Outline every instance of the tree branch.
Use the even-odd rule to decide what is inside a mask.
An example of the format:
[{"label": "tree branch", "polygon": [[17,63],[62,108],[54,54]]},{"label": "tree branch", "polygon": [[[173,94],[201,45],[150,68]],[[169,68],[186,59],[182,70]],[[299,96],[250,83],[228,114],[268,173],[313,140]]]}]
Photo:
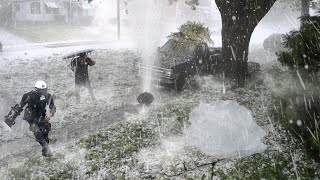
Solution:
[{"label": "tree branch", "polygon": [[170,175],[171,174],[161,173],[156,173],[158,174],[167,177],[165,178],[170,178],[177,177],[183,175],[184,175],[189,172],[199,169],[203,167],[211,165],[213,170],[216,165],[216,164],[222,161],[227,159],[228,158],[225,158],[221,159],[217,159],[216,161],[208,163],[200,164],[195,163],[195,166],[197,167],[188,169],[187,168],[183,162],[184,166],[184,170],[183,171],[176,174]]},{"label": "tree branch", "polygon": [[223,1],[225,0],[215,0],[215,2],[220,12],[221,12],[222,9],[221,9],[223,6]]},{"label": "tree branch", "polygon": [[[255,19],[260,21],[268,12],[277,0],[265,0],[261,1],[257,1],[257,4],[256,2],[255,7],[251,7],[250,10],[251,10],[250,14],[252,14],[251,17],[253,17],[257,18]],[[254,3],[253,3],[249,5],[254,5]]]}]

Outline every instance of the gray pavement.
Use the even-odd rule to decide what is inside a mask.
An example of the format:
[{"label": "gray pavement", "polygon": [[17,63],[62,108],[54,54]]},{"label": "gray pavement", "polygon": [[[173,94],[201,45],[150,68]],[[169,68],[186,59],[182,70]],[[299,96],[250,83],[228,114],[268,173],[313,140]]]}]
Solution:
[{"label": "gray pavement", "polygon": [[131,41],[125,40],[111,40],[109,41],[69,41],[61,42],[41,43],[25,44],[12,46],[8,47],[4,47],[3,52],[0,53],[0,59],[19,58],[25,59],[26,58],[43,57],[47,57],[56,54],[60,54],[62,55],[81,50],[86,49],[108,49],[131,48],[135,48],[135,43]]}]

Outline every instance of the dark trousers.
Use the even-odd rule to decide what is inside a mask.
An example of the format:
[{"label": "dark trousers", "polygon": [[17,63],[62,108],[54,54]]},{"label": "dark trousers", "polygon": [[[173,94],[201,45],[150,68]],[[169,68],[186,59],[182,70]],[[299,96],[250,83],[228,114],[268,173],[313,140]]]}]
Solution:
[{"label": "dark trousers", "polygon": [[75,91],[76,99],[79,104],[80,100],[80,87],[83,86],[87,88],[89,92],[92,99],[95,100],[95,96],[94,96],[92,87],[90,81],[86,81],[86,82],[79,84],[81,83],[76,83],[75,86]]},{"label": "dark trousers", "polygon": [[49,133],[51,130],[51,124],[43,118],[35,118],[34,121],[28,121],[29,125],[30,125],[29,128],[34,134],[36,141],[40,143],[41,147],[42,146],[49,143],[49,139],[48,137]]}]

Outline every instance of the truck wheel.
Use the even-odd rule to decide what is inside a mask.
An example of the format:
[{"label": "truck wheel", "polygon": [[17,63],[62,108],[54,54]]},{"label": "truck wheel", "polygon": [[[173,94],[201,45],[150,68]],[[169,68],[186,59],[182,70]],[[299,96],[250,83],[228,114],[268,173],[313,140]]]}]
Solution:
[{"label": "truck wheel", "polygon": [[185,74],[179,74],[179,75],[175,81],[175,90],[180,91],[184,90],[186,87],[187,82]]}]

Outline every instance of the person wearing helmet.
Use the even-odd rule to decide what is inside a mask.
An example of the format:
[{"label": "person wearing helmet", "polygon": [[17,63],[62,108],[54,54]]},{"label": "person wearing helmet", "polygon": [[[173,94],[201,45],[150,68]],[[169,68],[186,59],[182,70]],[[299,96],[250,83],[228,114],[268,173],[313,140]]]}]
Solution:
[{"label": "person wearing helmet", "polygon": [[17,117],[22,112],[24,107],[27,105],[24,111],[23,119],[29,123],[29,128],[34,134],[36,141],[39,142],[42,147],[42,155],[47,157],[52,155],[51,151],[48,145],[49,143],[49,139],[48,135],[51,130],[50,118],[55,114],[56,110],[52,96],[52,95],[47,92],[47,84],[43,81],[37,81],[35,84],[35,89],[23,95],[22,99],[19,104],[15,105],[12,109],[10,113],[9,119],[14,122],[15,117]]},{"label": "person wearing helmet", "polygon": [[92,99],[95,100],[95,96],[94,96],[92,87],[89,79],[88,70],[88,66],[92,66],[95,65],[96,62],[86,56],[86,53],[80,53],[78,57],[72,60],[70,65],[73,72],[75,69],[75,91],[76,99],[79,104],[80,100],[80,94],[79,96],[80,87],[83,86],[87,88],[90,94]]}]

